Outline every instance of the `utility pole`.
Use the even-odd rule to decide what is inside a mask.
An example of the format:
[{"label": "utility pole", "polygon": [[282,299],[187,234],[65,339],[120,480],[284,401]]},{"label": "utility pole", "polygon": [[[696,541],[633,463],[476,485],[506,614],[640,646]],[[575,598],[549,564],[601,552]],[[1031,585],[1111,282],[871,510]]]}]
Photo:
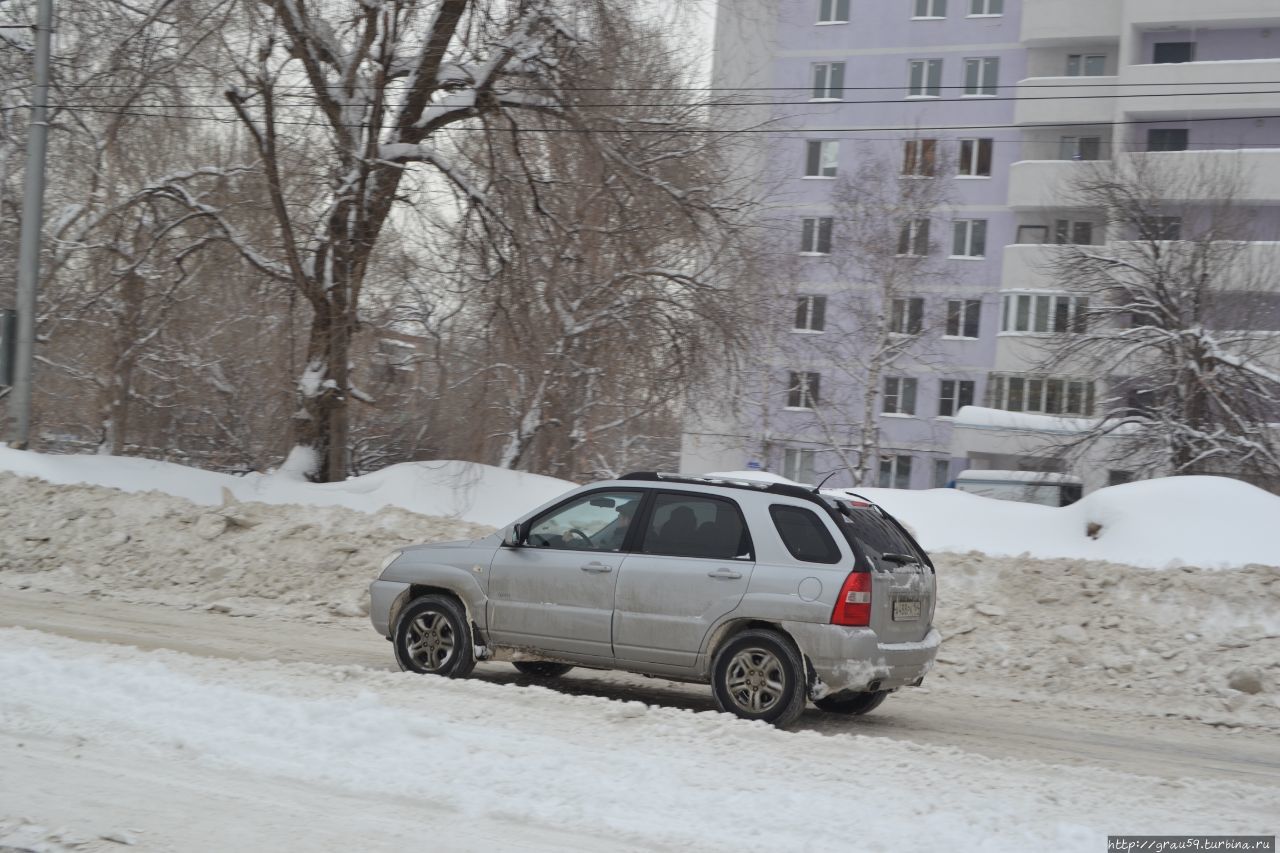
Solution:
[{"label": "utility pole", "polygon": [[12,447],[26,449],[30,441],[33,363],[43,210],[48,123],[47,118],[53,6],[53,0],[38,0],[37,19],[35,31],[34,81],[30,121],[18,265],[17,304],[18,322],[13,392],[10,404],[16,420],[16,431]]}]

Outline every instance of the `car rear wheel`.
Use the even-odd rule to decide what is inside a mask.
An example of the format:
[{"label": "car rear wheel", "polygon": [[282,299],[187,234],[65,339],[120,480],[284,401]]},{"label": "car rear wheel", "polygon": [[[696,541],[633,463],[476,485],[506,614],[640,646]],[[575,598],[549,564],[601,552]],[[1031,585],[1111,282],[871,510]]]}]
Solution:
[{"label": "car rear wheel", "polygon": [[712,690],[721,710],[749,720],[760,720],[779,726],[786,726],[799,717],[805,705],[804,667],[799,653],[788,639],[776,632],[767,630],[747,630],[733,637],[717,651],[712,667]]},{"label": "car rear wheel", "polygon": [[399,616],[393,636],[396,658],[402,670],[453,677],[464,677],[472,671],[476,663],[472,633],[464,610],[457,600],[445,595],[426,595],[412,601]]},{"label": "car rear wheel", "polygon": [[868,713],[881,705],[890,693],[887,691],[873,691],[856,694],[834,697],[826,697],[814,700],[815,706],[824,712],[852,715],[860,715]]},{"label": "car rear wheel", "polygon": [[544,661],[522,661],[513,662],[513,666],[522,674],[536,677],[553,678],[561,676],[573,669],[573,665]]}]

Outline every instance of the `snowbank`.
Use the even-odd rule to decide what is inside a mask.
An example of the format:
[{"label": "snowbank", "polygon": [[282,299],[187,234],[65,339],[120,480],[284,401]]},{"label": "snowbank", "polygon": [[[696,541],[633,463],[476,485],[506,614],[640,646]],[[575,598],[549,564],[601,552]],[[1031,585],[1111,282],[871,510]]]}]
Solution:
[{"label": "snowbank", "polygon": [[[1097,490],[1070,507],[1056,508],[982,497],[950,489],[917,491],[871,488],[827,491],[835,495],[860,494],[883,506],[911,528],[924,547],[932,552],[980,552],[988,555],[1086,559],[1159,569],[1192,566],[1212,569],[1237,568],[1252,564],[1280,566],[1280,498],[1243,482],[1220,477],[1186,476],[1143,481]],[[743,471],[731,474],[734,478],[793,483],[772,473]]]},{"label": "snowbank", "polygon": [[[1109,561],[1147,568],[1179,567],[1236,568],[1251,564],[1280,566],[1280,498],[1242,482],[1216,477],[1174,477],[1100,489],[1072,506],[1060,509],[981,497],[949,489],[919,491],[864,489],[855,490],[885,507],[910,527],[929,551]],[[58,484],[94,484],[132,492],[157,491],[210,507],[224,504],[224,490],[241,502],[348,508],[371,514],[388,507],[497,527],[575,487],[573,482],[471,463],[452,461],[403,463],[340,483],[314,485],[291,469],[239,477],[143,459],[90,455],[48,455],[0,448],[0,469]],[[771,482],[792,482],[768,471],[740,471],[706,475]]]},{"label": "snowbank", "polygon": [[339,506],[371,513],[389,505],[425,515],[456,518],[477,524],[497,526],[509,523],[526,511],[575,487],[573,482],[467,462],[445,461],[402,463],[340,483],[318,484],[306,481],[291,462],[275,473],[234,476],[153,460],[102,455],[49,455],[0,447],[0,469],[60,484],[92,484],[133,492],[158,491],[204,505],[222,505],[224,488],[239,501],[318,506]]},{"label": "snowbank", "polygon": [[918,492],[884,489],[856,490],[881,505],[911,527],[929,551],[980,552],[984,554],[1098,560],[1149,568],[1199,567],[1213,569],[1236,568],[1252,564],[1280,566],[1280,497],[1239,481],[1216,477],[1188,476],[1143,481],[1101,489],[1068,507],[1056,508],[985,498],[945,488]]}]

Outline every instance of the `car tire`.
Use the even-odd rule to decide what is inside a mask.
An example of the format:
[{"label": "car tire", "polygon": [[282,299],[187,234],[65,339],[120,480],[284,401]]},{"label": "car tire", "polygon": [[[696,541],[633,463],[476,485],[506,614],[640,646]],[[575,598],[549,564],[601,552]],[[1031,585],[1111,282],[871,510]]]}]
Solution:
[{"label": "car tire", "polygon": [[472,631],[463,606],[452,596],[433,594],[419,597],[408,604],[398,618],[393,635],[393,643],[398,664],[402,670],[458,678],[467,676],[474,669],[476,662]]},{"label": "car tire", "polygon": [[554,678],[562,676],[573,669],[573,665],[543,661],[520,661],[513,662],[513,666],[523,675],[544,678]]},{"label": "car tire", "polygon": [[718,707],[723,711],[748,720],[760,720],[783,728],[795,721],[804,710],[806,694],[805,670],[800,654],[791,641],[777,631],[753,629],[739,633],[724,643],[716,653],[712,663],[711,684]]},{"label": "car tire", "polygon": [[849,715],[860,715],[868,713],[880,706],[889,695],[889,691],[873,691],[835,697],[827,697],[813,700],[816,707],[824,712]]}]

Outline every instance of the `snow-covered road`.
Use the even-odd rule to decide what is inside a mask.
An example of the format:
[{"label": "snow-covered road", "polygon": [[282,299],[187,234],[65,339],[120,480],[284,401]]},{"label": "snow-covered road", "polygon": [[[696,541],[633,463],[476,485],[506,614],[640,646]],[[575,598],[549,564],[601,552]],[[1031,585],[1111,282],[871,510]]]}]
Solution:
[{"label": "snow-covered road", "polygon": [[454,682],[392,673],[386,642],[353,621],[326,626],[7,590],[0,595],[0,627],[0,647],[0,815],[70,827],[69,836],[126,835],[144,849],[397,849],[412,838],[433,840],[434,849],[962,849],[1102,849],[1107,832],[1273,832],[1280,791],[1280,752],[1271,736],[1240,729],[1236,735],[1188,722],[1127,719],[1098,712],[1065,718],[1053,708],[968,696],[954,689],[896,696],[876,714],[853,722],[809,711],[798,732],[781,732],[711,713],[703,691],[662,682],[578,671],[558,691],[532,685],[504,666],[481,667],[479,678]]}]

